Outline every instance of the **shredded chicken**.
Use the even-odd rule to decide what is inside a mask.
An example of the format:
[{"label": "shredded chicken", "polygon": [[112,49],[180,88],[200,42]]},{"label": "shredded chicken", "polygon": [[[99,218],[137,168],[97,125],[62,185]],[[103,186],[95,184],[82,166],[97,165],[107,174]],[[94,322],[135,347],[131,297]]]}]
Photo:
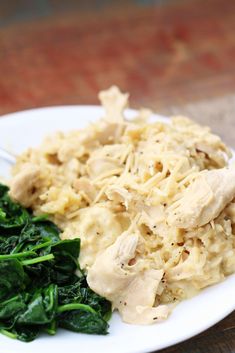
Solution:
[{"label": "shredded chicken", "polygon": [[235,196],[235,168],[224,168],[216,170],[204,171],[198,173],[196,178],[182,194],[181,198],[171,205],[169,209],[169,215],[167,219],[168,223],[172,226],[182,228],[193,228],[202,226],[208,223],[217,217],[226,206],[226,205],[232,201]]},{"label": "shredded chicken", "polygon": [[10,197],[14,200],[20,203],[25,207],[27,207],[31,206],[33,202],[34,202],[38,195],[37,190],[37,185],[39,184],[40,180],[40,168],[34,165],[30,164],[26,165],[25,165],[23,170],[12,179],[10,193]]},{"label": "shredded chicken", "polygon": [[219,137],[210,132],[209,127],[204,127],[184,117],[178,116],[165,122],[159,120],[150,122],[151,111],[143,109],[127,118],[124,110],[128,103],[128,94],[122,94],[116,86],[99,94],[104,110],[102,118],[83,129],[66,133],[59,132],[49,137],[37,148],[28,150],[19,157],[13,171],[10,194],[15,200],[32,209],[36,215],[46,213],[63,230],[62,238],[67,239],[78,237],[81,239],[80,265],[88,274],[88,281],[93,290],[111,300],[114,308],[119,310],[124,322],[146,324],[165,319],[174,303],[194,295],[203,288],[223,280],[225,276],[235,272],[235,169],[228,166],[231,153]]},{"label": "shredded chicken", "polygon": [[114,309],[118,309],[121,314],[124,321],[128,323],[143,324],[148,324],[166,319],[169,313],[169,308],[165,305],[154,307],[155,298],[158,290],[159,284],[163,276],[163,270],[146,269],[142,266],[141,261],[134,262],[134,265],[130,264],[135,259],[137,246],[139,239],[138,233],[132,234],[127,231],[118,237],[114,244],[109,247],[97,257],[95,262],[88,272],[87,280],[90,287],[99,294],[105,297],[111,301]]}]

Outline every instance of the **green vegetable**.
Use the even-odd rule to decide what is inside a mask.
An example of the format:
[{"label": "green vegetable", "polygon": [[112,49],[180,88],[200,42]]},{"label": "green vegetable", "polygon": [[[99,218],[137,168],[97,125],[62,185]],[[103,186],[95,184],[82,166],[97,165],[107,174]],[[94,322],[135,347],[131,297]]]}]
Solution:
[{"label": "green vegetable", "polygon": [[27,210],[23,208],[19,205],[13,202],[8,195],[8,187],[4,185],[0,185],[0,211],[1,209],[0,216],[0,232],[2,233],[4,229],[6,234],[12,233],[11,232],[23,227],[30,219],[30,216]]},{"label": "green vegetable", "polygon": [[92,334],[96,333],[97,334],[106,334],[108,325],[106,321],[100,316],[95,313],[85,310],[81,309],[79,310],[74,310],[66,312],[60,316],[59,321],[60,326],[64,328],[72,331]]},{"label": "green vegetable", "polygon": [[106,334],[108,329],[108,321],[111,315],[111,304],[105,299],[93,292],[88,286],[85,275],[80,269],[78,261],[80,249],[80,239],[66,240],[60,240],[60,231],[56,225],[49,221],[47,215],[34,217],[30,211],[13,202],[8,195],[8,187],[0,184],[0,333],[12,338],[27,342],[35,339],[42,331],[54,336],[59,327],[78,332],[93,334]]},{"label": "green vegetable", "polygon": [[3,259],[5,260],[0,260],[0,300],[6,299],[9,298],[13,293],[14,295],[19,292],[25,288],[25,275],[23,267],[20,261],[16,259]]}]

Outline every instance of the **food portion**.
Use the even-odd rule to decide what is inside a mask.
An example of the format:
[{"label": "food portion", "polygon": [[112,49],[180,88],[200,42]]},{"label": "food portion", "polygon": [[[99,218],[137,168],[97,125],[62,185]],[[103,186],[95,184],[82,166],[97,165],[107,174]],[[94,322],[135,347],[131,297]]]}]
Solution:
[{"label": "food portion", "polygon": [[179,228],[195,228],[206,224],[217,218],[224,209],[235,197],[235,169],[222,168],[216,170],[204,171],[200,172],[192,183],[185,190],[179,200],[178,200],[171,205],[168,220],[167,218],[168,223]]},{"label": "food portion", "polygon": [[135,258],[140,234],[127,231],[117,238],[114,244],[108,247],[105,251],[98,255],[95,262],[88,272],[88,282],[90,286],[105,297],[112,301],[113,307],[117,308],[121,314],[124,321],[142,324],[151,323],[162,320],[167,318],[168,314],[168,307],[165,305],[159,305],[155,307],[154,303],[163,274],[163,269],[159,270],[152,268],[146,268],[139,262],[131,263]]},{"label": "food portion", "polygon": [[56,334],[57,328],[62,327],[71,331],[95,334],[106,334],[108,327],[107,321],[111,314],[111,304],[107,300],[93,292],[88,286],[84,273],[80,270],[78,262],[80,239],[66,240],[60,240],[59,236],[60,232],[56,225],[49,221],[45,215],[36,217],[18,204],[12,202],[8,194],[8,188],[0,183],[0,333],[4,334],[11,338],[15,338],[26,342],[34,340],[42,331],[52,335]]},{"label": "food portion", "polygon": [[134,116],[126,117],[124,111],[128,103],[128,95],[120,92],[116,86],[109,90],[101,92],[99,96],[104,108],[103,116],[98,122],[92,123],[84,129],[67,133],[59,132],[49,137],[37,148],[28,150],[18,158],[10,185],[10,194],[13,199],[26,207],[30,207],[36,216],[46,213],[63,231],[61,235],[63,239],[81,238],[80,266],[87,275],[88,284],[94,291],[112,302],[113,309],[118,309],[124,322],[136,324],[150,324],[167,318],[175,303],[194,295],[203,288],[223,280],[225,276],[235,272],[235,168],[228,165],[231,153],[219,137],[211,133],[209,128],[203,127],[184,117],[174,117],[167,122],[151,121],[151,112],[143,109]]}]

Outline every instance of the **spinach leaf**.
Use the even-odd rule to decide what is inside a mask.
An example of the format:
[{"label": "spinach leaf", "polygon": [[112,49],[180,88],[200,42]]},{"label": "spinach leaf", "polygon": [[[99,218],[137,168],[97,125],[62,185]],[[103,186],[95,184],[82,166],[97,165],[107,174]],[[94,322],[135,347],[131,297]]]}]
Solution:
[{"label": "spinach leaf", "polygon": [[28,304],[26,309],[18,316],[17,321],[17,326],[22,324],[25,325],[33,325],[38,324],[42,325],[43,324],[50,323],[54,318],[56,313],[58,300],[58,296],[57,285],[52,284],[44,289],[35,292],[31,300]]},{"label": "spinach leaf", "polygon": [[0,198],[2,198],[6,195],[9,190],[9,187],[5,185],[1,184],[0,185]]},{"label": "spinach leaf", "polygon": [[83,298],[81,291],[82,281],[84,279],[80,278],[82,279],[78,279],[75,283],[58,287],[58,301],[60,305],[69,304],[67,303],[76,302],[82,302]]},{"label": "spinach leaf", "polygon": [[15,248],[18,243],[19,238],[18,235],[12,235],[7,237],[0,235],[0,254],[8,254],[12,252]]},{"label": "spinach leaf", "polygon": [[[15,325],[11,332],[13,336],[12,338],[16,338],[24,342],[30,342],[37,338],[40,332],[41,328],[39,326],[31,325],[33,326],[21,325],[19,326]],[[9,337],[11,337],[10,335]]]},{"label": "spinach leaf", "polygon": [[40,220],[42,221],[37,220],[33,220],[33,222],[37,231],[40,233],[41,237],[45,239],[46,240],[51,240],[53,243],[58,241],[60,240],[59,233],[60,235],[60,230],[55,224],[48,220]]},{"label": "spinach leaf", "polygon": [[71,240],[63,240],[51,246],[51,252],[54,256],[53,269],[54,270],[53,275],[54,282],[60,285],[70,283],[75,279],[75,272],[78,267],[78,258],[80,250],[80,239],[75,239]]},{"label": "spinach leaf", "polygon": [[17,293],[24,289],[26,276],[23,267],[21,263],[18,259],[8,259],[4,260],[0,260],[0,301],[15,295]]},{"label": "spinach leaf", "polygon": [[104,298],[94,292],[89,288],[87,283],[85,277],[77,278],[77,281],[73,284],[61,287],[58,288],[58,301],[60,305],[78,302],[79,303],[85,304],[89,306],[94,309],[97,313],[107,320],[109,320],[111,313],[111,303]]},{"label": "spinach leaf", "polygon": [[20,235],[18,240],[18,244],[15,250],[16,251],[28,250],[37,245],[50,241],[50,244],[56,243],[60,240],[59,235],[59,230],[56,225],[49,221],[45,221],[43,222],[36,222],[38,223],[27,222],[23,229],[21,230]]},{"label": "spinach leaf", "polygon": [[74,331],[92,334],[106,334],[108,329],[108,321],[111,315],[111,303],[95,293],[88,286],[85,275],[80,268],[78,260],[80,249],[80,239],[66,240],[60,240],[60,230],[55,224],[48,220],[48,215],[33,216],[31,210],[27,210],[11,200],[8,194],[8,187],[0,183],[0,333],[12,338],[27,342],[34,340],[42,331],[54,336],[58,327],[60,327]]},{"label": "spinach leaf", "polygon": [[73,310],[71,311],[67,311],[60,315],[58,321],[59,319],[59,323],[60,327],[76,332],[86,333],[91,334],[107,334],[108,325],[106,321],[99,315],[97,313],[93,313],[85,310]]},{"label": "spinach leaf", "polygon": [[21,311],[26,309],[25,296],[21,294],[19,294],[13,297],[0,303],[0,320],[4,319],[4,320],[12,318],[14,316],[15,316]]},{"label": "spinach leaf", "polygon": [[27,210],[22,207],[18,204],[13,202],[7,194],[8,188],[1,185],[0,192],[0,208],[1,212],[0,221],[0,233],[4,230],[7,235],[9,233],[16,228],[20,228],[24,226],[29,220],[30,216]]}]

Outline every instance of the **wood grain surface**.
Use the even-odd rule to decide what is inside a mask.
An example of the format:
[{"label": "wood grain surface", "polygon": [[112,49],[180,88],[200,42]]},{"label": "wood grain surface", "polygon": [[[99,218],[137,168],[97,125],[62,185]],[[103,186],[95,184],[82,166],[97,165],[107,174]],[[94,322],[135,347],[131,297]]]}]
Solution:
[{"label": "wood grain surface", "polygon": [[[148,106],[157,110],[170,105],[182,105],[192,101],[224,95],[235,91],[235,1],[213,0],[181,0],[177,1],[167,1],[167,5],[154,5],[154,1],[148,2],[153,5],[143,5],[140,0],[134,7],[133,1],[120,1],[120,7],[117,1],[111,1],[99,11],[90,11],[81,7],[76,11],[68,12],[54,11],[49,15],[5,25],[0,28],[0,114],[32,107],[61,104],[84,104],[97,103],[97,92],[115,83],[120,86],[122,90],[130,92],[134,106]],[[0,14],[4,13],[1,7],[6,9],[7,2],[0,2]],[[55,0],[50,4],[57,4]]]},{"label": "wood grain surface", "polygon": [[[165,114],[182,113],[190,116],[198,121],[211,126],[213,130],[221,135],[226,142],[235,147],[235,1],[213,0],[136,1],[132,0],[109,1],[51,0],[37,1],[13,0],[0,2],[0,114],[41,106],[72,104],[97,104],[97,92],[114,84],[119,85],[122,90],[131,92],[131,102],[134,107],[146,106]],[[198,336],[160,352],[164,353],[235,353],[235,312],[216,325]],[[189,325],[194,319],[189,316]]]}]

